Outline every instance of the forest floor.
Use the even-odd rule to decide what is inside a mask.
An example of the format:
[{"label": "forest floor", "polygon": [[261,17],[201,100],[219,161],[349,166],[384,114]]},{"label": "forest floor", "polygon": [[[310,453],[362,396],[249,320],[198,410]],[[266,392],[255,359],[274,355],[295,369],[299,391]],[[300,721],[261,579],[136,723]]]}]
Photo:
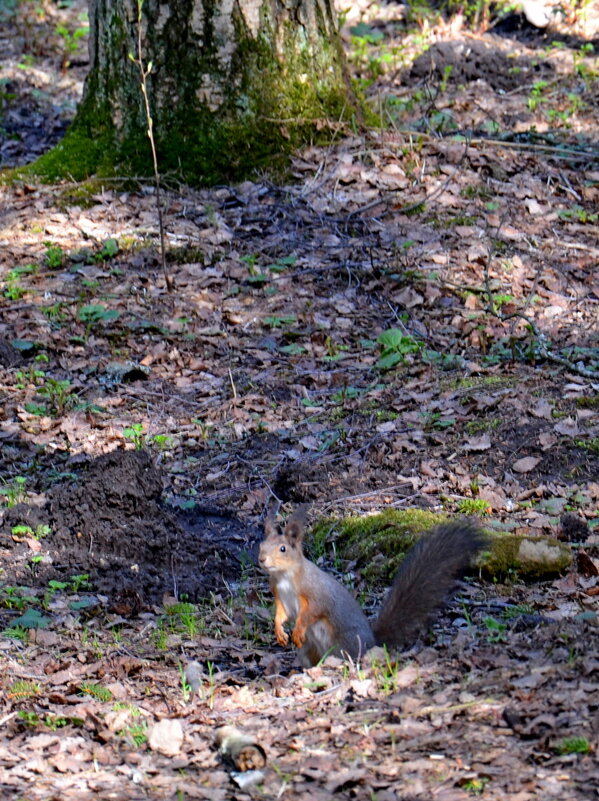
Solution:
[{"label": "forest floor", "polygon": [[[168,293],[160,266],[155,198],[151,183],[9,184],[1,187],[0,318],[0,797],[18,799],[315,799],[565,801],[599,796],[599,642],[597,624],[599,589],[599,143],[599,60],[589,43],[599,35],[590,13],[567,28],[540,32],[515,19],[475,35],[457,18],[443,22],[391,5],[372,10],[355,5],[344,31],[353,71],[385,127],[345,135],[328,147],[309,147],[295,157],[286,186],[259,177],[240,185],[198,190],[166,184],[167,265],[176,289]],[[265,510],[274,501],[312,504],[311,518],[415,507],[482,516],[488,528],[566,538],[575,553],[569,573],[540,582],[470,580],[439,618],[431,634],[393,662],[383,657],[352,666],[334,659],[305,672],[274,641],[268,588],[253,563]],[[74,111],[86,69],[84,4],[2,4],[0,156],[4,167],[27,163],[60,139]],[[257,739],[257,771],[233,772],[214,746],[215,730],[226,723]],[[322,563],[369,597],[352,564],[340,564],[331,546]]]}]

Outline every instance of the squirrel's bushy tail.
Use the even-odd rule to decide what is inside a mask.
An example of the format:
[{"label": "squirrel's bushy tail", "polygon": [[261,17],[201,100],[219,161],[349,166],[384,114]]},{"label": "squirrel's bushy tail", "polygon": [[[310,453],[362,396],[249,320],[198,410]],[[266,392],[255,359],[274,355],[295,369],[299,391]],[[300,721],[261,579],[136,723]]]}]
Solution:
[{"label": "squirrel's bushy tail", "polygon": [[438,526],[429,534],[423,536],[412,548],[401,565],[373,628],[377,645],[404,646],[412,643],[426,625],[431,615],[445,600],[460,572],[468,566],[472,557],[486,545],[487,538],[482,530],[474,521],[459,520]]}]

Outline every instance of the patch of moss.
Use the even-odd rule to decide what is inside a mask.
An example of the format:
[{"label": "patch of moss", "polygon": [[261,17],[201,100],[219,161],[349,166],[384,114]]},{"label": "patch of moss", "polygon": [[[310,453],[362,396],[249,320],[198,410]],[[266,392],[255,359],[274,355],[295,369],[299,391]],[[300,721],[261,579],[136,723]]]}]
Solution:
[{"label": "patch of moss", "polygon": [[[362,517],[348,517],[343,519],[325,518],[316,523],[312,530],[312,551],[315,556],[325,553],[328,544],[334,543],[336,553],[340,558],[354,562],[358,571],[372,585],[389,585],[407,552],[422,535],[437,525],[447,521],[449,516],[425,510],[413,508],[404,510],[388,509],[374,515]],[[475,565],[485,575],[497,581],[518,577],[525,579],[536,580],[556,575],[567,569],[572,560],[572,552],[568,545],[550,537],[521,536],[487,531],[489,538],[489,547],[478,556]]]},{"label": "patch of moss", "polygon": [[452,379],[447,382],[447,388],[457,390],[464,389],[479,389],[485,387],[492,387],[509,386],[514,383],[514,379],[493,375],[487,376],[466,377],[457,379]]},{"label": "patch of moss", "polygon": [[446,229],[455,226],[466,226],[476,224],[476,217],[469,215],[457,215],[452,217],[438,218],[432,222],[432,227],[438,229]]},{"label": "patch of moss", "polygon": [[106,181],[100,178],[93,178],[69,185],[58,192],[57,199],[57,208],[64,209],[74,206],[78,206],[84,210],[98,204],[96,196],[106,189]]},{"label": "patch of moss", "polygon": [[509,534],[495,534],[490,536],[490,548],[478,557],[477,564],[485,574],[494,579],[502,581],[507,577],[517,576],[523,579],[536,580],[556,575],[568,568],[572,560],[572,552],[568,545],[550,537],[520,536]]},{"label": "patch of moss", "polygon": [[578,408],[599,409],[599,394],[593,396],[582,396],[576,399],[576,405]]},{"label": "patch of moss", "polygon": [[188,245],[175,247],[170,250],[168,254],[168,261],[176,264],[180,264],[205,263],[206,255],[205,250],[200,247]]},{"label": "patch of moss", "polygon": [[502,422],[501,418],[490,418],[486,419],[469,421],[465,426],[465,430],[467,434],[472,435],[482,432],[494,430],[500,426]]},{"label": "patch of moss", "polygon": [[[213,76],[216,86],[222,83],[210,19],[215,10],[206,6],[205,32],[209,39],[203,48],[177,48],[168,37],[180,39],[180,15],[173,13],[164,34],[168,52],[179,52],[181,57],[166,60],[160,49],[154,60],[155,67],[148,80],[160,174],[180,177],[192,184],[211,184],[244,178],[260,169],[282,176],[287,169],[291,152],[304,143],[330,140],[342,125],[360,115],[360,106],[346,80],[341,46],[335,37],[319,36],[318,45],[303,35],[294,21],[274,32],[269,9],[264,6],[260,32],[256,37],[246,30],[243,15],[234,12],[235,49],[228,86],[223,87],[223,103],[213,111],[199,101],[198,75]],[[80,181],[94,174],[106,177],[121,175],[153,176],[153,166],[136,65],[126,60],[124,64],[110,62],[105,71],[89,73],[85,95],[75,121],[62,142],[31,165],[12,172],[8,179],[35,178],[52,183],[59,180]],[[110,21],[110,45],[115,54],[128,51],[129,25],[115,13]],[[155,10],[146,9],[151,30]],[[165,97],[164,86],[177,87]],[[151,41],[149,47],[161,45]]]},{"label": "patch of moss", "polygon": [[592,454],[599,455],[599,437],[595,437],[587,440],[576,440],[575,442],[576,446],[583,449],[588,451]]},{"label": "patch of moss", "polygon": [[53,183],[65,179],[74,182],[82,181],[93,174],[115,175],[113,160],[114,149],[111,145],[108,137],[90,137],[82,127],[74,125],[67,132],[63,140],[52,149],[30,164],[7,172],[9,180],[40,180],[44,182]]},{"label": "patch of moss", "polygon": [[371,583],[389,584],[410,547],[414,544],[422,533],[447,520],[447,516],[426,510],[414,508],[405,510],[387,509],[375,515],[363,517],[350,517],[339,520],[331,518],[321,520],[313,528],[313,543],[316,552],[323,553],[328,542],[334,541],[337,554],[342,558],[354,561],[361,574]]}]

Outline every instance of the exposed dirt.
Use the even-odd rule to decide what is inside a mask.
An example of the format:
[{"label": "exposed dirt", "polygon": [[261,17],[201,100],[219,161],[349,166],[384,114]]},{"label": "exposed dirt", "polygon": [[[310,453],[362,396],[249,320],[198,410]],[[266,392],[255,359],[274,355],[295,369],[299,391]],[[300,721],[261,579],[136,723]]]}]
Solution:
[{"label": "exposed dirt", "polygon": [[504,50],[476,39],[469,39],[464,41],[436,42],[422,55],[415,60],[410,70],[408,79],[411,83],[425,80],[437,82],[443,80],[458,84],[481,80],[501,90],[508,91],[539,80],[549,80],[554,71],[552,65],[528,57],[510,58],[509,49]]},{"label": "exposed dirt", "polygon": [[[0,797],[39,801],[323,800],[586,801],[599,793],[599,638],[599,354],[596,216],[599,202],[598,95],[599,58],[580,46],[597,39],[596,13],[587,4],[569,31],[519,29],[517,38],[465,31],[462,17],[433,21],[419,5],[354,3],[344,32],[355,76],[388,127],[339,137],[330,148],[308,147],[293,160],[294,181],[279,187],[262,177],[235,187],[165,191],[167,243],[175,293],[166,292],[159,262],[155,197],[146,183],[3,187],[0,245]],[[409,651],[352,665],[333,660],[308,672],[298,671],[293,651],[276,646],[267,581],[251,564],[261,520],[274,498],[289,505],[309,501],[313,516],[415,506],[456,514],[479,513],[491,529],[562,537],[573,549],[572,570],[550,582],[524,584],[516,575],[497,585],[470,576],[432,628]],[[59,23],[76,32],[84,7],[42,1],[9,18],[0,42],[6,94],[0,155],[9,163],[29,161],[56,140],[82,86],[84,46],[69,54]],[[259,739],[268,761],[252,786],[230,770],[213,745],[215,728],[230,723]],[[371,615],[384,588],[369,588],[355,564],[342,562],[331,543],[318,561],[353,590]],[[176,732],[156,740],[162,722]]]},{"label": "exposed dirt", "polygon": [[0,56],[2,60],[2,81],[0,95],[0,165],[5,167],[28,163],[46,151],[61,139],[73,118],[88,64],[87,49],[87,37],[72,38],[75,32],[84,29],[87,5],[78,0],[67,5],[43,0],[35,6],[27,3],[10,3],[0,5]]},{"label": "exposed dirt", "polygon": [[[12,584],[28,583],[32,586],[46,586],[49,580],[64,580],[75,574],[88,573],[95,588],[118,603],[122,597],[137,597],[135,606],[160,601],[166,593],[195,602],[223,586],[223,582],[239,578],[239,565],[242,552],[249,556],[254,531],[230,515],[204,514],[198,504],[192,511],[167,510],[161,502],[163,481],[149,454],[144,450],[110,452],[84,465],[70,466],[78,471],[73,480],[61,483],[48,491],[45,503],[37,506],[18,504],[7,511],[0,532],[0,544],[12,550],[11,564],[4,569],[5,579]],[[28,543],[14,546],[13,526],[27,524],[35,530],[39,524],[49,525],[51,532],[43,542],[44,560],[32,570]]]}]

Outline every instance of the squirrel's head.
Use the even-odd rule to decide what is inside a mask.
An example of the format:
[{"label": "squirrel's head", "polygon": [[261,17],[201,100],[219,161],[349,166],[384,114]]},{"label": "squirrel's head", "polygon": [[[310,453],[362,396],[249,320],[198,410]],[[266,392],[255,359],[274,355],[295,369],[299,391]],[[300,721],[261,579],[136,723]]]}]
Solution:
[{"label": "squirrel's head", "polygon": [[259,555],[260,566],[269,573],[283,572],[292,568],[303,556],[303,542],[307,510],[307,505],[300,505],[288,519],[283,529],[276,522],[273,516],[269,515],[265,522],[265,536],[260,546]]}]

